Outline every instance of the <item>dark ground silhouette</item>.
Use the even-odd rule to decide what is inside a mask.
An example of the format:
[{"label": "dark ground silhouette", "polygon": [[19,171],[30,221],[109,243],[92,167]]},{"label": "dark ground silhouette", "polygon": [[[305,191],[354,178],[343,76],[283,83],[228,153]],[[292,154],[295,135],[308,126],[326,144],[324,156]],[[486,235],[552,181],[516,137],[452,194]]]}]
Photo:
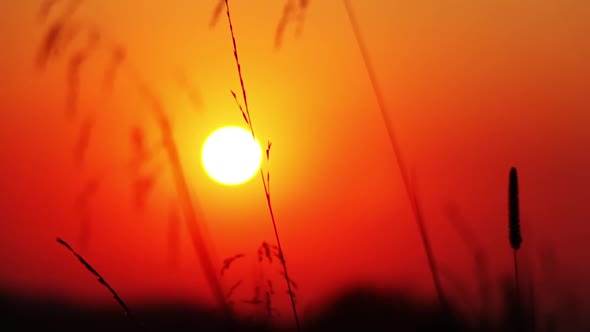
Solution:
[{"label": "dark ground silhouette", "polygon": [[[306,317],[303,326],[303,331],[326,331],[330,330],[365,331],[532,331],[530,324],[518,329],[519,313],[514,302],[510,303],[510,293],[507,289],[504,311],[500,318],[492,322],[485,322],[482,318],[474,317],[466,318],[452,312],[445,312],[433,301],[420,300],[406,292],[378,292],[366,287],[354,287],[327,301],[320,311]],[[92,309],[57,300],[25,298],[2,292],[0,296],[2,319],[5,326],[12,326],[20,330],[31,329],[47,331],[218,331],[226,330],[226,325],[222,316],[206,308],[194,304],[168,303],[147,304],[132,308],[137,320],[143,322],[143,327],[139,326],[125,316],[121,309],[114,304],[104,309]],[[235,323],[235,331],[283,331],[294,330],[294,327],[272,327],[262,322],[244,320]],[[552,331],[549,325],[535,328],[536,331]],[[530,319],[523,314],[524,320]],[[536,317],[541,322],[543,317]],[[563,330],[557,327],[556,331]]]}]

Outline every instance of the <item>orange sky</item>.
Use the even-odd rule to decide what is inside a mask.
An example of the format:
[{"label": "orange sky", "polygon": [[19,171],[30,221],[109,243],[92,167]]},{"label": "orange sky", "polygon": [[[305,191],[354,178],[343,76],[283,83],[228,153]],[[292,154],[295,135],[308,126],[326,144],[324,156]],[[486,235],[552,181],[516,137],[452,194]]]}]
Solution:
[{"label": "orange sky", "polygon": [[[471,257],[444,214],[446,204],[456,203],[491,258],[495,274],[512,271],[507,237],[506,200],[508,169],[517,165],[520,174],[523,227],[523,256],[538,263],[540,253],[549,246],[557,251],[564,279],[576,282],[590,278],[587,260],[590,211],[583,200],[590,196],[590,131],[590,62],[590,4],[584,0],[552,1],[422,1],[353,1],[408,164],[414,168],[435,252],[444,267],[468,282],[472,276]],[[79,248],[80,224],[72,206],[85,182],[96,177],[101,185],[92,202],[92,235],[88,247],[80,250],[130,302],[153,297],[210,298],[185,229],[181,228],[180,265],[169,268],[168,210],[176,195],[163,152],[147,170],[163,170],[143,212],[134,212],[130,176],[126,167],[130,156],[129,129],[136,125],[144,126],[150,144],[156,144],[160,135],[146,104],[125,74],[117,79],[114,95],[105,99],[100,91],[100,76],[108,59],[103,53],[91,58],[83,68],[79,113],[73,122],[65,117],[65,58],[51,63],[45,72],[36,71],[34,61],[44,28],[37,20],[39,1],[4,1],[0,5],[0,77],[0,147],[4,153],[0,165],[0,207],[3,230],[0,235],[0,285],[26,291],[65,295],[69,297],[110,301],[105,293],[54,240],[57,235]],[[299,306],[303,312],[317,301],[351,283],[364,280],[375,285],[411,287],[431,295],[432,285],[420,241],[369,82],[340,1],[310,1],[302,35],[296,40],[292,25],[287,31],[284,48],[273,52],[274,32],[283,4],[234,0],[231,9],[254,126],[261,141],[273,141],[270,165],[273,201],[288,264],[299,287]],[[87,1],[74,17],[97,26],[109,41],[124,44],[130,61],[160,95],[170,119],[192,193],[198,199],[218,264],[223,258],[241,252],[254,255],[261,241],[275,242],[259,177],[239,187],[223,187],[207,178],[199,163],[200,146],[207,135],[221,125],[244,125],[229,90],[240,91],[225,15],[213,30],[207,26],[216,1],[129,1]],[[90,113],[97,116],[84,166],[74,166],[73,151],[79,127]],[[231,284],[242,278],[251,285],[255,259],[242,261],[239,270],[231,271],[224,283]],[[175,79],[181,71],[202,103],[196,108]]]}]

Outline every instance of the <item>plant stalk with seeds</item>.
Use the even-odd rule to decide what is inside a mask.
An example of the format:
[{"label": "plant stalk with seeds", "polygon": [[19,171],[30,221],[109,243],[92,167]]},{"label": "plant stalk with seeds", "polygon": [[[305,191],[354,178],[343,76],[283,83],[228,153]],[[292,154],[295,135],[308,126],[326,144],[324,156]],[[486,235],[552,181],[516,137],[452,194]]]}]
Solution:
[{"label": "plant stalk with seeds", "polygon": [[513,250],[515,281],[515,285],[517,294],[520,298],[519,285],[518,265],[517,260],[517,251],[521,248],[522,240],[520,229],[519,202],[518,181],[518,177],[516,168],[512,167],[509,174],[508,202],[509,216],[509,239],[510,245]]},{"label": "plant stalk with seeds", "polygon": [[[260,172],[261,181],[263,185],[268,209],[272,223],[273,229],[285,280],[286,282],[297,331],[301,331],[299,319],[295,301],[294,293],[292,287],[291,279],[289,275],[279,234],[271,200],[269,182],[270,178],[267,170],[266,177],[261,167]],[[232,40],[234,57],[239,78],[243,101],[244,107],[242,108],[238,102],[236,94],[232,91],[232,95],[236,101],[244,119],[250,129],[253,139],[257,139],[256,138],[248,104],[247,96],[237,49],[237,45],[230,12],[229,0],[225,0],[225,5],[229,28]],[[266,151],[267,160],[268,162],[271,145],[269,140]]]}]

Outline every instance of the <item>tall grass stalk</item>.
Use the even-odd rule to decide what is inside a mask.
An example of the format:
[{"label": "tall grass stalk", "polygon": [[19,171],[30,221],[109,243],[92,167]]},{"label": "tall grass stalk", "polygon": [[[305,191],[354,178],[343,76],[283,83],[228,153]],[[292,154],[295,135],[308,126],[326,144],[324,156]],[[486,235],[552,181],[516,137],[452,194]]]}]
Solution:
[{"label": "tall grass stalk", "polygon": [[409,176],[405,162],[400,149],[384,98],[378,83],[374,69],[369,57],[368,50],[362,37],[359,25],[349,0],[343,0],[347,14],[357,45],[362,57],[379,109],[389,137],[389,141],[393,150],[407,196],[410,201],[414,217],[418,227],[426,254],[434,285],[441,305],[443,309],[448,310],[448,303],[443,290],[439,272],[421,210],[418,199],[412,189]]},{"label": "tall grass stalk", "polygon": [[508,201],[509,219],[509,239],[510,245],[513,250],[514,269],[515,279],[515,287],[519,301],[520,303],[519,275],[518,270],[517,251],[521,248],[522,240],[520,226],[519,196],[517,168],[511,167],[509,175]]},{"label": "tall grass stalk", "polygon": [[[264,189],[266,201],[272,224],[276,242],[279,252],[279,256],[288,290],[288,291],[297,331],[301,330],[291,279],[289,275],[280,238],[272,204],[271,199],[268,173],[266,177],[261,167],[260,172],[260,176]],[[230,12],[229,0],[225,0],[225,5],[229,28],[232,40],[233,50],[236,65],[240,83],[244,107],[241,111],[254,139],[256,138],[248,103],[247,95],[240,63],[235,35]],[[270,146],[270,142],[267,149],[267,159]],[[235,93],[232,92],[232,93],[236,99]]]},{"label": "tall grass stalk", "polygon": [[522,237],[520,231],[520,212],[518,198],[518,174],[515,167],[511,167],[508,182],[508,223],[510,247],[512,247],[514,258],[514,274],[517,290],[518,288],[518,263],[516,254],[522,243]]}]

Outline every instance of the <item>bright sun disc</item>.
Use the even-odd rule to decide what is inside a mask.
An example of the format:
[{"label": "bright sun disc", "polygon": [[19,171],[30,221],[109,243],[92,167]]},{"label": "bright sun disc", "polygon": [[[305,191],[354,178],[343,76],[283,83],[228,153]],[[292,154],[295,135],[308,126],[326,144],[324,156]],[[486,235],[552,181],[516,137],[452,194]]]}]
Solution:
[{"label": "bright sun disc", "polygon": [[205,170],[212,179],[226,185],[235,185],[243,183],[247,181],[253,177],[259,169],[262,157],[261,148],[250,132],[242,128],[229,126],[220,128],[211,134],[206,140],[202,149],[202,163]]}]

